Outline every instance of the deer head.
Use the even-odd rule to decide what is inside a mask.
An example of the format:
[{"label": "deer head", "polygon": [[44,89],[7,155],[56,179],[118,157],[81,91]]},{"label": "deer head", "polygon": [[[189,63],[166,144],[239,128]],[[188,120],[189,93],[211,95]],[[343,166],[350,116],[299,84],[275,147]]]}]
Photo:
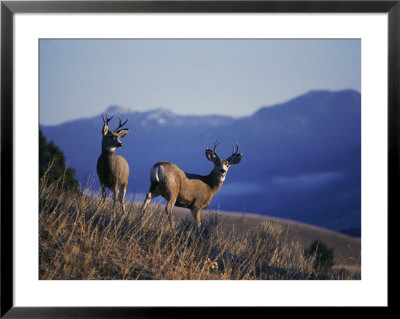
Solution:
[{"label": "deer head", "polygon": [[110,119],[106,113],[106,119],[104,119],[104,115],[102,114],[104,124],[103,126],[102,133],[103,137],[102,142],[102,146],[103,150],[106,150],[111,152],[115,151],[115,147],[116,148],[122,147],[122,143],[120,139],[126,135],[129,131],[129,128],[121,129],[123,125],[124,126],[127,122],[128,118],[123,124],[119,115],[119,125],[114,131],[110,130],[108,124],[110,121],[114,116],[111,116]]},{"label": "deer head", "polygon": [[217,154],[216,153],[216,148],[219,144],[219,143],[217,140],[212,151],[209,147],[206,150],[206,156],[208,160],[213,162],[215,167],[214,168],[214,173],[219,181],[224,181],[228,170],[231,165],[233,165],[237,164],[241,161],[242,155],[242,153],[238,153],[238,144],[234,145],[233,146],[233,151],[231,156],[230,156],[225,160],[221,160]]}]

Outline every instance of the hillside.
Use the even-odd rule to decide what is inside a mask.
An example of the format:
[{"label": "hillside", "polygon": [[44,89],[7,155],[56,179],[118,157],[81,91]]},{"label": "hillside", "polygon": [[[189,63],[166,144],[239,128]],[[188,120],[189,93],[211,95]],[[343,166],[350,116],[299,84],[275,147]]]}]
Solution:
[{"label": "hillside", "polygon": [[[196,233],[191,214],[179,209],[174,210],[175,227],[171,228],[165,215],[164,208],[157,205],[150,205],[145,215],[140,213],[139,204],[129,202],[125,215],[118,206],[114,211],[111,200],[101,201],[99,194],[95,196],[67,192],[61,189],[62,180],[51,184],[46,183],[46,175],[40,181],[39,208],[39,279],[44,280],[153,280],[157,279],[178,280],[333,280],[357,280],[361,278],[360,261],[360,240],[306,225],[262,217],[237,214],[228,214],[209,211],[202,215],[202,230]],[[311,255],[306,254],[305,250],[311,241],[318,240],[333,250],[333,267],[320,263],[316,252]]]},{"label": "hillside", "polygon": [[[202,215],[206,216],[209,214],[218,214],[224,229],[229,230],[233,228],[239,232],[244,233],[256,226],[265,222],[269,223],[278,224],[282,227],[283,233],[287,241],[292,242],[298,242],[303,249],[307,249],[315,240],[319,240],[331,248],[333,248],[336,266],[342,266],[346,268],[359,267],[361,262],[361,240],[357,238],[326,229],[302,223],[269,216],[264,216],[255,214],[228,212],[204,211]],[[190,216],[190,211],[182,208],[174,207],[174,214],[182,218]]]},{"label": "hillside", "polygon": [[[294,220],[361,237],[361,96],[357,91],[345,90],[341,91],[312,91],[288,101],[276,105],[260,107],[258,111],[248,117],[234,118],[222,115],[190,116],[179,115],[164,109],[142,112],[114,106],[104,111],[110,114],[117,113],[130,120],[127,125],[132,131],[123,140],[124,147],[116,152],[126,157],[131,167],[128,194],[140,201],[149,188],[149,172],[153,164],[161,160],[174,162],[186,172],[207,175],[213,167],[204,156],[205,148],[213,146],[217,138],[221,143],[217,150],[219,156],[226,159],[231,153],[232,143],[238,142],[243,158],[240,164],[231,168],[222,189],[213,199],[209,208],[252,213]],[[99,114],[91,118],[79,119],[54,126],[41,126],[44,135],[63,150],[69,166],[76,170],[76,175],[83,187],[100,188],[95,171],[97,159],[100,153],[102,118]]]}]

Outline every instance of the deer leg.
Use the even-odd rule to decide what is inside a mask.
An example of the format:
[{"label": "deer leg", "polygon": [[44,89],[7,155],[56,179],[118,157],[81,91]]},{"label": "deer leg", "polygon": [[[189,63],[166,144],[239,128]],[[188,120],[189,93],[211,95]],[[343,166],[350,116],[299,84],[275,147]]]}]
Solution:
[{"label": "deer leg", "polygon": [[201,209],[197,208],[193,207],[195,208],[192,208],[192,214],[196,222],[196,229],[199,233],[201,226]]},{"label": "deer leg", "polygon": [[127,188],[127,185],[121,185],[120,188],[119,200],[120,200],[122,206],[123,212],[124,213],[126,213],[125,200],[124,200]]},{"label": "deer leg", "polygon": [[102,202],[104,203],[106,199],[106,187],[103,185],[101,185],[102,193]]},{"label": "deer leg", "polygon": [[145,211],[149,202],[154,198],[160,195],[160,194],[155,187],[151,187],[148,193],[147,194],[140,211],[141,213],[145,213]]},{"label": "deer leg", "polygon": [[165,208],[166,213],[168,217],[171,228],[175,227],[174,226],[174,224],[172,216],[172,209],[175,204],[176,200],[176,196],[170,198]]},{"label": "deer leg", "polygon": [[113,191],[113,209],[115,215],[116,212],[116,204],[119,190],[117,184],[115,184]]}]

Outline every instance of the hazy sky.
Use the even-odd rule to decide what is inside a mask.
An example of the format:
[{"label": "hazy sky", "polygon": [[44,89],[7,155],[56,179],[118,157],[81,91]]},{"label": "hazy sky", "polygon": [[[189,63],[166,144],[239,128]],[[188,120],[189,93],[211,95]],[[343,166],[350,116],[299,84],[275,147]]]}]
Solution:
[{"label": "hazy sky", "polygon": [[286,101],[310,90],[319,89],[338,90],[351,88],[361,91],[361,40],[353,40],[219,40],[65,40],[40,40],[40,124],[56,124],[82,117],[89,117],[99,114],[112,105],[116,105],[134,110],[142,111],[163,107],[180,114],[229,114],[233,116],[250,115],[260,107]]}]

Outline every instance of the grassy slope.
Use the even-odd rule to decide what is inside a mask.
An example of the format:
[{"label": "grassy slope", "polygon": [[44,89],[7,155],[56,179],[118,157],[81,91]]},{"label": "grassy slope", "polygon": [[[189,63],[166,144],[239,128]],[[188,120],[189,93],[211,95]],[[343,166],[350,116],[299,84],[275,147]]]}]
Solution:
[{"label": "grassy slope", "polygon": [[[253,215],[226,213],[204,212],[202,220],[203,226],[201,234],[195,234],[191,213],[185,209],[173,208],[176,224],[174,229],[170,228],[162,206],[151,205],[144,216],[139,213],[140,204],[132,203],[127,204],[127,213],[114,212],[110,200],[103,203],[98,197],[74,195],[61,191],[57,185],[45,186],[41,185],[40,191],[39,230],[39,271],[40,279],[208,279],[226,279],[230,280],[243,279],[360,279],[360,240],[307,225]],[[313,268],[314,257],[305,257],[303,251],[313,240],[319,240],[334,250],[336,266],[330,270],[320,271]]]},{"label": "grassy slope", "polygon": [[[319,240],[330,248],[333,248],[335,265],[347,267],[359,267],[361,262],[361,239],[348,236],[343,234],[318,227],[294,221],[282,219],[274,217],[258,215],[254,214],[230,212],[221,212],[221,222],[227,230],[233,227],[239,232],[244,233],[253,227],[263,222],[270,222],[277,223],[282,226],[284,235],[289,242],[295,241],[299,243],[303,249],[308,248],[315,240]],[[174,214],[181,217],[191,214],[189,210],[175,207]],[[211,213],[216,213],[213,211],[203,211],[204,216]]]}]

